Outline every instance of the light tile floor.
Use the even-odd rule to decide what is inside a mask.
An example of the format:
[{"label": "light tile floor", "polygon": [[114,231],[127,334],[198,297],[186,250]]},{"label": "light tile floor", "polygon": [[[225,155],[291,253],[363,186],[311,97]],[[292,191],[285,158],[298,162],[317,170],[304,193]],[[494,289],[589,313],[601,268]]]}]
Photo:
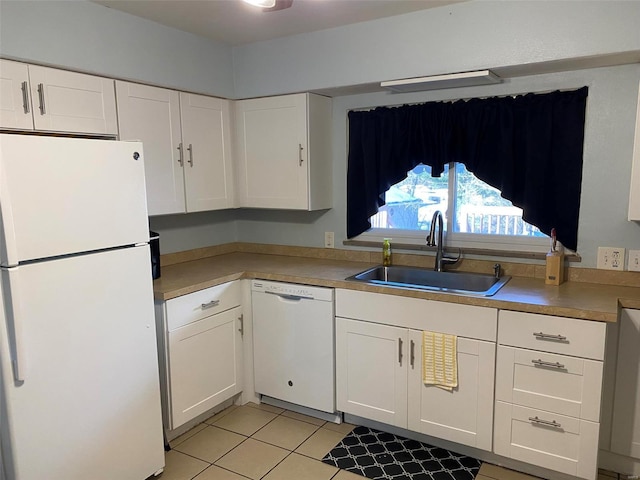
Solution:
[{"label": "light tile floor", "polygon": [[[324,464],[320,460],[355,427],[349,424],[335,424],[268,405],[250,403],[240,407],[232,406],[212,417],[171,442],[172,450],[165,454],[166,463],[165,470],[157,479],[164,480],[363,480],[364,477]],[[483,463],[476,480],[540,480],[534,477],[490,464]],[[598,480],[623,480],[605,476],[601,473]]]}]

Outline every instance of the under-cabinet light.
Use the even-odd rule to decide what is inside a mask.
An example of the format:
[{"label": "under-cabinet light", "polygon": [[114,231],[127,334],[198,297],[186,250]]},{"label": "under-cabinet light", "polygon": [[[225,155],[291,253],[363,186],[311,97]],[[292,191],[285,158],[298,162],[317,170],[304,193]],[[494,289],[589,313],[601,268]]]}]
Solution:
[{"label": "under-cabinet light", "polygon": [[440,89],[483,85],[501,83],[502,79],[489,70],[483,70],[479,71],[467,72],[405,79],[380,82],[381,87],[397,93],[414,92],[428,90]]}]

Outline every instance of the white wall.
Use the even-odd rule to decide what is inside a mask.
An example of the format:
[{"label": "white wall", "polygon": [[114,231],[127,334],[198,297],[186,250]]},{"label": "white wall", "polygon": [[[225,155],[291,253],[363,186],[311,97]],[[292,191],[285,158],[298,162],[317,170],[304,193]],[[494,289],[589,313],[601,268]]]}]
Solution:
[{"label": "white wall", "polygon": [[235,47],[233,51],[236,95],[241,98],[360,84],[394,79],[528,64],[640,50],[640,1],[541,1],[533,0],[511,1],[475,0],[446,7],[435,8],[384,19]]},{"label": "white wall", "polygon": [[228,45],[219,43],[92,3],[83,1],[29,1],[1,0],[0,5],[0,53],[3,57],[63,67],[86,72],[230,98],[234,96],[231,49]]},{"label": "white wall", "polygon": [[[237,47],[231,47],[87,2],[36,1],[0,1],[0,56],[53,65],[165,86],[232,98],[329,88],[404,77],[499,66],[522,65],[588,56],[640,51],[640,2],[583,1],[555,2],[520,1],[514,2],[472,1],[381,20]],[[581,216],[579,230],[579,252],[585,260],[579,266],[594,267],[597,245],[640,248],[640,224],[626,222],[634,115],[640,76],[640,65],[635,65],[514,78],[502,85],[397,96],[379,93],[334,98],[333,128],[334,180],[334,209],[318,212],[239,210],[151,218],[151,228],[160,232],[162,249],[165,253],[238,240],[292,245],[323,246],[324,231],[335,231],[337,247],[345,237],[346,159],[346,113],[349,109],[369,106],[567,88],[589,85]]]},{"label": "white wall", "polygon": [[640,80],[640,64],[515,78],[500,85],[453,89],[400,95],[377,93],[333,98],[334,209],[328,211],[311,213],[264,212],[254,211],[240,213],[238,223],[238,241],[275,243],[295,245],[323,246],[324,231],[334,231],[337,246],[346,238],[347,112],[352,109],[383,105],[391,105],[496,95],[578,88],[585,85],[589,86],[585,135],[582,194],[578,239],[578,250],[584,259],[577,267],[595,267],[597,246],[613,246],[640,249],[640,224],[626,221],[629,192],[629,183],[635,121],[635,108]]}]

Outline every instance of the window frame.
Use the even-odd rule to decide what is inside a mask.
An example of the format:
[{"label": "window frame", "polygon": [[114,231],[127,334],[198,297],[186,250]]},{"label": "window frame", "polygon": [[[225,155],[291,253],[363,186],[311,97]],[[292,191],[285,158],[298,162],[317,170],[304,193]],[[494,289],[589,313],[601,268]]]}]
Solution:
[{"label": "window frame", "polygon": [[[452,232],[447,229],[443,232],[443,240],[445,248],[458,248],[462,250],[482,250],[521,253],[545,253],[549,251],[550,241],[548,236],[541,237],[514,235],[503,235],[460,232]],[[426,246],[426,236],[430,233],[426,230],[372,228],[352,239],[356,241],[381,242],[385,238],[392,238],[392,244],[399,248],[403,245],[412,246]],[[455,163],[453,162],[448,165],[449,176],[448,181],[448,197],[450,201],[447,206],[447,210],[442,212],[446,226],[451,224],[453,216],[453,207],[455,203],[457,184]]]}]

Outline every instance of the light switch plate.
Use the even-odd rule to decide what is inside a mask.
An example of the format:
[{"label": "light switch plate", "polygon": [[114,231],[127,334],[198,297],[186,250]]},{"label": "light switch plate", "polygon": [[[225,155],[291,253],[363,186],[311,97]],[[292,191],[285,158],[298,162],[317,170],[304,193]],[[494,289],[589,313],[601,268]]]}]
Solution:
[{"label": "light switch plate", "polygon": [[626,248],[614,247],[598,247],[597,268],[600,269],[616,270],[620,271],[624,270],[625,252]]}]

